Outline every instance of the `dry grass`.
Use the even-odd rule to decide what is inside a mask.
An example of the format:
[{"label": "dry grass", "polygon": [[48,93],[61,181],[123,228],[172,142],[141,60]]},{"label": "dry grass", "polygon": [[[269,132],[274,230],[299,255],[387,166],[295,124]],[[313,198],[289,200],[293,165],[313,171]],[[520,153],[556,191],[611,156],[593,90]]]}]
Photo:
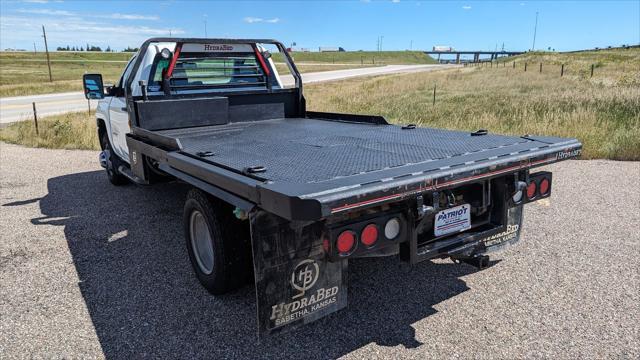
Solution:
[{"label": "dry grass", "polygon": [[[603,158],[623,160],[640,160],[640,71],[635,71],[640,61],[630,61],[638,58],[640,51],[634,50],[622,59],[602,60],[593,79],[587,71],[559,78],[559,71],[531,71],[524,72],[521,66],[514,69],[508,66],[468,68],[439,72],[384,76],[380,77],[310,85],[305,88],[309,110],[382,115],[394,123],[413,123],[423,126],[468,130],[487,129],[494,133],[519,135],[532,134],[579,138],[584,144],[584,158]],[[582,53],[578,62],[570,62],[571,58],[563,59],[570,68],[578,69],[586,56]],[[434,84],[437,85],[436,105],[432,105]]]},{"label": "dry grass", "polygon": [[36,134],[34,123],[31,121],[24,121],[12,124],[7,127],[0,129],[0,141],[34,147],[65,149],[82,149],[99,150],[99,144],[96,130],[95,113],[90,115],[86,112],[77,112],[60,115],[50,116],[39,120],[38,125],[39,134]]}]

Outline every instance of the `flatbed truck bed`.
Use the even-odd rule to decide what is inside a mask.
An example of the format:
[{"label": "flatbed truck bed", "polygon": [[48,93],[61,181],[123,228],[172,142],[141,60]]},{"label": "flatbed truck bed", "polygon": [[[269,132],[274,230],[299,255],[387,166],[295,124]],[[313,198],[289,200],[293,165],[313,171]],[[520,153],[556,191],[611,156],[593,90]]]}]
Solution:
[{"label": "flatbed truck bed", "polygon": [[[556,161],[559,152],[571,151],[581,144],[574,139],[528,136],[520,137],[388,124],[379,118],[374,122],[364,122],[370,117],[359,117],[359,121],[337,120],[340,114],[313,114],[318,117],[284,118],[150,132],[134,128],[133,134],[146,141],[152,146],[164,146],[169,149],[170,162],[164,165],[188,173],[197,172],[204,180],[231,191],[242,189],[240,195],[277,214],[291,220],[316,220],[335,212],[338,207],[344,207],[354,191],[359,192],[359,197],[384,185],[386,194],[396,185],[406,188],[412,180],[423,184],[428,180],[436,187],[444,187],[445,180],[463,179],[467,176],[475,176],[490,168],[495,170],[486,173],[487,178],[501,174],[504,168],[510,169],[539,166]],[[221,173],[240,181],[235,185],[215,181]],[[269,192],[269,202],[277,197],[278,208],[261,200],[261,193]],[[310,214],[311,208],[320,210]]]}]

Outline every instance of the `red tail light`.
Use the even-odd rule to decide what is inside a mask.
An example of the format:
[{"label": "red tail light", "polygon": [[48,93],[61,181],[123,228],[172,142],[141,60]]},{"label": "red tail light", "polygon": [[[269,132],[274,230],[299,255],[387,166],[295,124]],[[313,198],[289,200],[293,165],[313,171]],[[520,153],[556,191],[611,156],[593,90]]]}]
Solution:
[{"label": "red tail light", "polygon": [[536,194],[537,186],[536,182],[535,181],[531,181],[528,185],[526,190],[527,194],[527,198],[530,200],[534,198]]},{"label": "red tail light", "polygon": [[374,224],[368,224],[363,230],[361,236],[361,241],[364,245],[368,247],[373,246],[376,242],[378,238],[378,229],[376,225]]},{"label": "red tail light", "polygon": [[338,237],[336,245],[338,250],[341,254],[346,254],[350,253],[353,249],[355,244],[355,235],[353,231],[348,230],[341,233]]},{"label": "red tail light", "polygon": [[544,178],[540,181],[539,190],[539,191],[542,196],[546,195],[549,191],[550,187],[550,183],[548,178]]}]

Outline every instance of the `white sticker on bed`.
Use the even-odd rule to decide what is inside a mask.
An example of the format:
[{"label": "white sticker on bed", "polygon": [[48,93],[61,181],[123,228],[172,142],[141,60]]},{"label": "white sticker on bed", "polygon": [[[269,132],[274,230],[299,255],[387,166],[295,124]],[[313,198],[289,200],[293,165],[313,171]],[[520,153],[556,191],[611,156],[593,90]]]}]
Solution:
[{"label": "white sticker on bed", "polygon": [[470,208],[469,204],[464,204],[438,212],[435,216],[434,235],[437,237],[466,230],[471,227],[470,216]]}]

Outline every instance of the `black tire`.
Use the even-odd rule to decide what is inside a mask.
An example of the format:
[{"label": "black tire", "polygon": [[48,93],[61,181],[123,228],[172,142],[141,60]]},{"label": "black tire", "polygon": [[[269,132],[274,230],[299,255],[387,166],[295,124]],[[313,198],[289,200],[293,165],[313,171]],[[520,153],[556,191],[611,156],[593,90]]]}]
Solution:
[{"label": "black tire", "polygon": [[123,185],[128,183],[128,179],[119,172],[118,169],[122,162],[113,151],[109,140],[106,132],[102,131],[100,135],[100,138],[103,151],[109,152],[108,153],[106,172],[107,176],[110,182],[114,185],[118,186]]},{"label": "black tire", "polygon": [[[199,281],[211,294],[218,295],[226,293],[245,285],[252,279],[252,270],[249,225],[235,218],[232,207],[211,197],[202,191],[194,188],[188,192],[185,204],[183,217],[186,246],[193,269]],[[192,240],[192,221],[196,222],[202,220],[192,220],[192,217],[199,217],[198,212],[206,223],[210,241],[213,252],[213,262],[211,267],[203,266],[199,262],[195,252],[197,247]],[[210,271],[202,270],[212,268]]]}]

